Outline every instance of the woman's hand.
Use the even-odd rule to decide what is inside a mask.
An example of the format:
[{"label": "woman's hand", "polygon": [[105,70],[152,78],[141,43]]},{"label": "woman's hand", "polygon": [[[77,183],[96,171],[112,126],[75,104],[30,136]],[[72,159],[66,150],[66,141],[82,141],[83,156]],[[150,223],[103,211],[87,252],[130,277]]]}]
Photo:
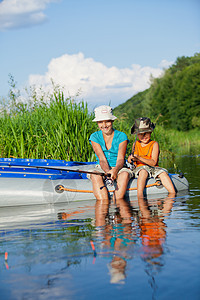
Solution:
[{"label": "woman's hand", "polygon": [[112,169],[107,172],[107,174],[110,174],[112,176],[108,177],[114,181],[117,177],[118,171],[119,170],[115,167],[113,167]]}]

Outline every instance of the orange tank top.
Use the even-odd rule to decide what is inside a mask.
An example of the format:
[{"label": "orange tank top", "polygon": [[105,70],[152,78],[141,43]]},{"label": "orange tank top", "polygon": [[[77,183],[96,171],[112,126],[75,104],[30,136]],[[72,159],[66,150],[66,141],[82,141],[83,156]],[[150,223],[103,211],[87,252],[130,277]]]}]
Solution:
[{"label": "orange tank top", "polygon": [[[140,142],[138,141],[136,141],[135,150],[134,149],[134,154],[138,155],[146,159],[150,159],[152,158],[152,154],[153,146],[155,142],[156,141],[152,141],[146,145],[147,146],[142,147]],[[136,162],[135,163],[136,167],[139,167],[145,165],[145,164],[141,163],[143,162],[138,161]]]}]

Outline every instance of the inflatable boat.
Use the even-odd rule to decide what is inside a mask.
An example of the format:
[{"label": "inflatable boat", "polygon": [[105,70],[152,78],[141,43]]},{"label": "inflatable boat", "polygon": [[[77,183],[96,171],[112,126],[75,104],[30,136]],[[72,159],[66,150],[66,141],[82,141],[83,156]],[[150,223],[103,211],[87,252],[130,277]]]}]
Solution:
[{"label": "inflatable boat", "polygon": [[[34,159],[4,158],[0,158],[0,207],[47,204],[60,203],[65,203],[73,201],[95,200],[92,190],[91,180],[87,179],[87,175],[94,166],[95,163],[87,162],[69,162],[62,160]],[[147,180],[145,191],[146,197],[150,196],[167,195],[167,190],[162,186],[161,182],[157,181],[153,178]],[[174,185],[177,193],[187,192],[189,189],[189,185],[187,179],[181,174],[169,174]],[[130,179],[127,189],[126,196],[127,198],[137,197],[137,179]],[[115,184],[112,186],[107,186],[111,197],[115,189]]]}]

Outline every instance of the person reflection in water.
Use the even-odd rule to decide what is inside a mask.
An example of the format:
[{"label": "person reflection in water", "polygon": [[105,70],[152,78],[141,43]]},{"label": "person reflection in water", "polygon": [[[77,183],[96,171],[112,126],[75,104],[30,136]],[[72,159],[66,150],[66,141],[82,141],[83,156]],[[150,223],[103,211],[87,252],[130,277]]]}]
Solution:
[{"label": "person reflection in water", "polygon": [[140,237],[142,246],[140,252],[141,257],[145,262],[145,271],[148,276],[149,280],[148,281],[151,287],[152,291],[152,299],[155,299],[155,295],[157,288],[155,276],[160,270],[164,264],[164,245],[166,241],[166,230],[167,226],[164,220],[170,213],[174,202],[173,198],[168,196],[167,198],[163,199],[146,200],[144,197],[138,197],[139,210],[139,214],[138,223],[140,230]]},{"label": "person reflection in water", "polygon": [[147,200],[143,197],[139,197],[138,200],[140,215],[139,219],[140,235],[142,246],[142,251],[141,257],[147,262],[152,265],[161,265],[161,257],[163,253],[163,247],[166,240],[166,225],[164,219],[171,211],[173,204],[173,198],[168,197],[164,199],[151,200]]},{"label": "person reflection in water", "polygon": [[96,227],[99,227],[100,231],[99,231],[103,236],[103,241],[102,245],[104,249],[111,251],[112,255],[112,261],[108,264],[109,272],[111,277],[110,282],[113,283],[123,284],[126,277],[126,273],[127,259],[128,258],[127,251],[127,247],[136,242],[134,239],[135,234],[134,230],[132,226],[132,211],[130,206],[124,199],[116,200],[116,211],[111,219],[111,214],[109,214],[109,204],[98,201],[96,203],[95,211],[96,223]]}]

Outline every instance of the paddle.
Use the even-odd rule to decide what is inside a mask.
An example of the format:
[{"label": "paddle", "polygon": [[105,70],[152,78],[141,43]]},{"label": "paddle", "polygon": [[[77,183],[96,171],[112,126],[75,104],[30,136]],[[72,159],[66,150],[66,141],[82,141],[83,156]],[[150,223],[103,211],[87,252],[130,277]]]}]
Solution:
[{"label": "paddle", "polygon": [[98,175],[107,177],[111,177],[111,174],[99,172],[86,171],[77,169],[69,169],[57,168],[45,166],[35,166],[31,165],[31,166],[26,165],[26,166],[18,164],[17,165],[13,165],[9,163],[8,162],[8,166],[11,167],[19,167],[28,168],[45,169],[56,170],[60,171],[71,172],[81,173],[90,174]]}]

